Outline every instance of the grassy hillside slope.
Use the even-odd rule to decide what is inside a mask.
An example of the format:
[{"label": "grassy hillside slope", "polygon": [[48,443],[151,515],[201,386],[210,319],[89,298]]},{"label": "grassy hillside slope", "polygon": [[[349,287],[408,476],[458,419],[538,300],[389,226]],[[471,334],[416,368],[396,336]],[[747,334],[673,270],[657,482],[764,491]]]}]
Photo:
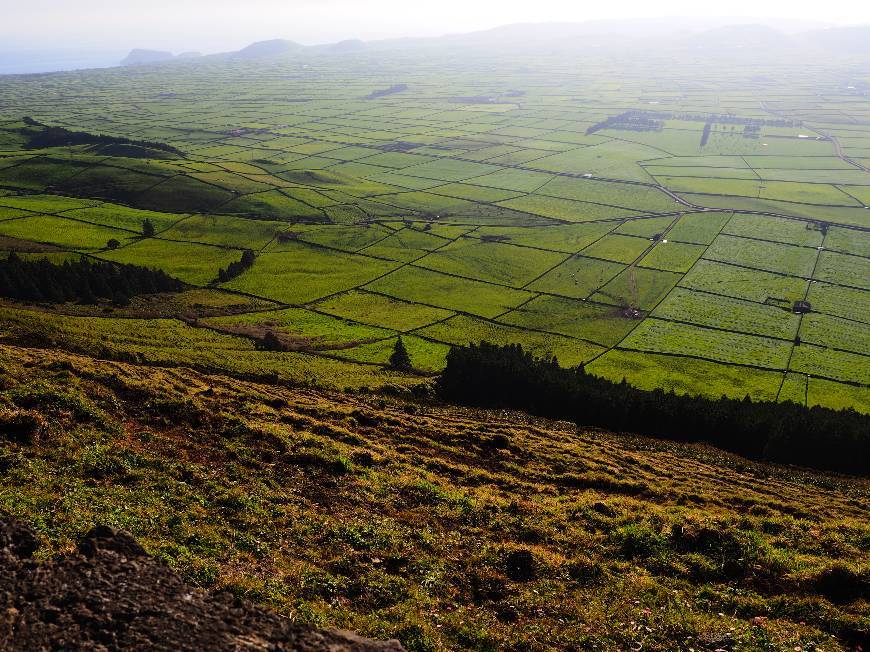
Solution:
[{"label": "grassy hillside slope", "polygon": [[46,553],[71,548],[73,540],[98,522],[128,529],[153,553],[198,585],[227,588],[304,622],[347,628],[380,638],[397,636],[409,650],[475,649],[480,650],[850,650],[869,636],[868,569],[870,562],[870,483],[751,463],[712,449],[590,431],[514,413],[475,411],[360,394],[340,394],[259,384],[177,368],[147,367],[2,344],[0,356],[0,509],[33,524],[47,543]]}]

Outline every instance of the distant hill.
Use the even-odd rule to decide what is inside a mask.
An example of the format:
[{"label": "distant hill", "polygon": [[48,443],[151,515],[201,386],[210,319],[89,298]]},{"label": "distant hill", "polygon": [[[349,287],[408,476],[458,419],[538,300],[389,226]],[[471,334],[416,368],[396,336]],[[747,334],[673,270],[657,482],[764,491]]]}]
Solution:
[{"label": "distant hill", "polygon": [[165,62],[173,59],[174,55],[170,52],[145,49],[133,49],[121,63],[122,66],[144,65]]},{"label": "distant hill", "polygon": [[684,41],[687,45],[708,50],[723,50],[746,49],[766,50],[777,49],[783,50],[797,47],[797,41],[791,36],[769,26],[756,24],[745,24],[743,25],[732,25],[711,29],[689,37]]},{"label": "distant hill", "polygon": [[170,52],[145,49],[133,49],[124,60],[122,60],[120,65],[125,66],[131,66],[157,64],[183,59],[190,59],[202,56],[199,52],[195,52],[191,51],[182,53],[177,56]]},{"label": "distant hill", "polygon": [[858,54],[870,54],[870,24],[861,26],[856,26],[833,28],[809,32],[802,35],[805,41],[815,46],[841,53]]},{"label": "distant hill", "polygon": [[305,47],[290,40],[275,39],[260,42],[256,42],[230,55],[235,59],[253,59],[269,57],[281,55],[300,50]]},{"label": "distant hill", "polygon": [[339,42],[329,46],[329,49],[336,52],[343,52],[358,51],[363,49],[367,46],[362,40],[356,39],[352,39]]},{"label": "distant hill", "polygon": [[[753,49],[766,54],[778,53],[784,55],[827,52],[843,55],[870,54],[870,26],[834,27],[803,21],[771,21],[730,18],[677,18],[670,17],[621,20],[601,20],[576,23],[523,23],[506,25],[488,30],[426,38],[407,38],[365,42],[356,38],[309,47],[284,38],[255,42],[240,50],[211,55],[210,60],[258,60],[291,55],[310,56],[327,56],[367,50],[376,51],[411,51],[417,49],[442,47],[516,51],[561,50],[576,52],[611,50],[630,51],[653,47],[660,52],[667,50],[678,52],[704,50],[722,52]],[[190,52],[177,55],[157,50],[135,49],[123,60],[122,65],[158,64],[201,56]]]}]

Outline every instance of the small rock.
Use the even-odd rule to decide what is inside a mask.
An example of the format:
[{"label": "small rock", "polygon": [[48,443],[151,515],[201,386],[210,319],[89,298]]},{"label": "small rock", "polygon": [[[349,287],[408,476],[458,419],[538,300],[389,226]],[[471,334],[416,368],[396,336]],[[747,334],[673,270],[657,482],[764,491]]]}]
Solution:
[{"label": "small rock", "polygon": [[128,558],[144,557],[147,553],[136,540],[129,533],[106,526],[95,526],[86,536],[79,546],[79,552],[87,557],[94,557],[98,551],[111,551]]},{"label": "small rock", "polygon": [[612,518],[616,515],[616,511],[612,507],[606,503],[601,501],[597,501],[591,505],[591,509],[595,512],[601,515]]}]

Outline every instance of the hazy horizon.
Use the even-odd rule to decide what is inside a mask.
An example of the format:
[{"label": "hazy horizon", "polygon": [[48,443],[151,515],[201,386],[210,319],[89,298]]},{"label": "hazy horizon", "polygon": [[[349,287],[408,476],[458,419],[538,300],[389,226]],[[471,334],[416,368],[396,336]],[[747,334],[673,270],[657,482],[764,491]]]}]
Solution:
[{"label": "hazy horizon", "polygon": [[[664,0],[653,5],[634,0],[615,5],[581,6],[567,0],[542,0],[536,4],[514,0],[444,0],[438,4],[410,9],[398,0],[376,0],[364,3],[347,0],[249,0],[243,3],[236,0],[130,0],[121,6],[101,0],[34,0],[6,8],[0,35],[3,52],[71,49],[90,52],[149,48],[175,51],[196,50],[208,53],[238,49],[254,41],[284,37],[307,45],[351,39],[371,40],[402,37],[423,37],[482,30],[513,23],[574,22],[608,19],[621,20],[652,17],[723,18],[720,6],[702,6],[690,0]],[[870,5],[860,6],[847,0],[834,0],[824,4],[801,2],[737,0],[728,5],[728,14],[738,20],[771,23],[793,21],[836,25],[870,23]]]},{"label": "hazy horizon", "polygon": [[847,0],[834,0],[824,5],[770,0],[763,2],[740,0],[729,5],[730,15],[721,15],[717,7],[700,6],[688,0],[664,0],[653,7],[638,0],[630,0],[617,6],[579,6],[565,0],[543,0],[533,4],[511,0],[444,1],[436,5],[409,9],[397,0],[374,0],[365,4],[348,0],[250,0],[242,4],[239,0],[130,0],[121,7],[102,0],[37,0],[8,8],[0,32],[0,74],[32,73],[116,66],[133,49],[210,53],[235,51],[257,41],[285,38],[308,46],[354,39],[369,41],[398,38],[435,37],[486,30],[517,23],[581,23],[595,21],[652,20],[679,28],[698,30],[726,25],[757,23],[792,32],[825,27],[870,23],[870,6],[859,6]]}]

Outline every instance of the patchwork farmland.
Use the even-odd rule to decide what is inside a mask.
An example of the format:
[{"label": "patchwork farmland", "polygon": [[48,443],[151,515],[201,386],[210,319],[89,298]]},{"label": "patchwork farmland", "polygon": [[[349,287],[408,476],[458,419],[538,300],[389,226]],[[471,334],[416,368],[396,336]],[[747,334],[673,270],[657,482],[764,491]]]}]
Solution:
[{"label": "patchwork farmland", "polygon": [[[268,61],[206,61],[0,79],[0,249],[28,258],[107,260],[161,269],[187,285],[178,295],[134,299],[128,306],[47,305],[6,301],[1,308],[3,335],[115,359],[187,366],[337,388],[415,386],[443,368],[450,345],[481,341],[516,344],[587,372],[649,389],[870,410],[870,106],[849,69],[822,63],[797,67],[781,61],[771,76],[759,79],[751,62],[662,64],[655,56],[627,71],[611,59],[569,63],[543,54],[532,66],[517,60],[371,52],[328,56],[295,55]],[[417,373],[394,371],[387,362],[400,335]],[[255,253],[254,265],[219,283],[219,274],[249,250]],[[258,344],[266,332],[278,336],[283,350],[265,350]]]}]

